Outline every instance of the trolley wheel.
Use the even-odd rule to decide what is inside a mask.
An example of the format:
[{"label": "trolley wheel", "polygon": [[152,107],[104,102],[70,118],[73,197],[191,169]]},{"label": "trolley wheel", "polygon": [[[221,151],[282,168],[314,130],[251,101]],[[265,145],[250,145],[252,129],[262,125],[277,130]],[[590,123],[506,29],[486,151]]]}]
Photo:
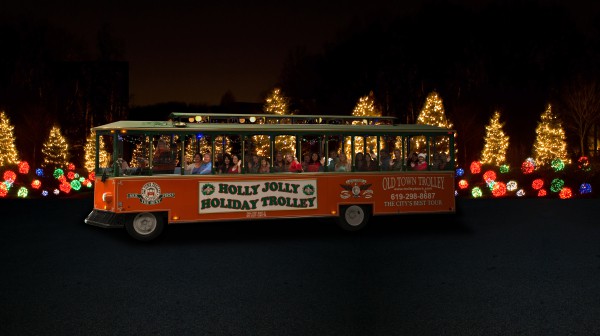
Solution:
[{"label": "trolley wheel", "polygon": [[125,225],[126,229],[130,236],[137,240],[144,241],[148,241],[152,240],[156,238],[160,235],[164,227],[163,217],[158,214],[147,212],[136,214],[132,219],[127,221]]},{"label": "trolley wheel", "polygon": [[364,205],[350,205],[348,206],[341,206],[338,219],[338,223],[343,230],[350,231],[356,231],[361,229],[366,226],[370,218],[371,214],[370,208]]}]

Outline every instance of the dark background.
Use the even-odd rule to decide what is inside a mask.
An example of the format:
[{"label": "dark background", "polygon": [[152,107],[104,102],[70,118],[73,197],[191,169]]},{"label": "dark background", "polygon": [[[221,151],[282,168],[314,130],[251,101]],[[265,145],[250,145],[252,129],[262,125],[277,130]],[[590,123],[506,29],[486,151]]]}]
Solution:
[{"label": "dark background", "polygon": [[[162,120],[172,111],[207,112],[260,112],[265,96],[276,85],[290,98],[290,110],[295,113],[349,115],[359,98],[372,91],[384,115],[397,116],[401,122],[414,123],[428,94],[434,90],[440,92],[448,116],[458,132],[459,162],[464,165],[479,157],[486,124],[494,110],[500,110],[510,139],[509,162],[517,166],[530,155],[537,121],[549,102],[565,119],[570,112],[563,99],[568,88],[595,82],[599,69],[599,4],[591,1],[436,1],[304,2],[295,5],[273,2],[234,2],[203,4],[183,0],[167,2],[148,2],[142,5],[124,1],[108,1],[97,4],[84,3],[24,1],[5,4],[0,14],[0,36],[3,46],[0,56],[0,108],[6,110],[14,123],[18,148],[23,158],[35,164],[40,161],[39,151],[50,125],[58,122],[73,146],[74,154],[79,153],[89,127],[120,119]],[[566,124],[571,155],[576,156],[577,138]]]},{"label": "dark background", "polygon": [[600,314],[600,230],[593,210],[598,200],[520,199],[458,199],[460,211],[457,216],[416,215],[375,217],[363,231],[350,234],[339,230],[331,220],[288,220],[210,223],[169,226],[160,240],[148,244],[134,241],[122,230],[110,230],[84,225],[83,220],[92,207],[92,199],[27,200],[1,200],[2,224],[0,228],[0,335],[419,335],[594,335],[600,333],[597,318]]}]

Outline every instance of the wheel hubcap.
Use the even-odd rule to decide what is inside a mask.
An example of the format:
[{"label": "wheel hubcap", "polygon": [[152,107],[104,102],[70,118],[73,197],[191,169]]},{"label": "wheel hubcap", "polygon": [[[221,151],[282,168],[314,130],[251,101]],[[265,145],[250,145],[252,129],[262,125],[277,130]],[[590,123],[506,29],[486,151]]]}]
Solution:
[{"label": "wheel hubcap", "polygon": [[144,235],[150,234],[155,230],[157,225],[157,221],[154,215],[147,213],[142,213],[144,214],[139,214],[134,218],[133,225],[134,230],[139,234]]},{"label": "wheel hubcap", "polygon": [[364,220],[364,214],[363,209],[357,206],[351,206],[346,210],[345,214],[345,218],[348,224],[352,226],[357,226],[361,224]]}]

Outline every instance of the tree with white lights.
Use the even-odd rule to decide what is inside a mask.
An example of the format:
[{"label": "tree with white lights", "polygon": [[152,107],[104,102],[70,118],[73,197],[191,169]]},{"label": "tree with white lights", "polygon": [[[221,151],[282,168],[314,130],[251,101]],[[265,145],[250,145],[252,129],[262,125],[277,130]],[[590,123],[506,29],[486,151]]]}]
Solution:
[{"label": "tree with white lights", "polygon": [[0,167],[9,164],[15,164],[19,161],[14,138],[13,132],[14,126],[11,125],[8,117],[4,111],[0,111]]},{"label": "tree with white lights", "polygon": [[[84,147],[84,158],[85,162],[84,165],[86,169],[90,172],[94,171],[95,167],[96,145],[96,135],[94,131],[91,131],[89,136],[87,137],[85,146]],[[108,158],[108,154],[106,150],[104,141],[102,135],[99,139],[100,146],[99,157],[100,167],[105,167],[109,165]]]},{"label": "tree with white lights", "polygon": [[551,163],[555,159],[561,159],[564,163],[569,162],[566,149],[567,146],[565,133],[562,126],[562,123],[557,115],[553,113],[550,103],[541,115],[540,120],[536,129],[536,139],[533,148],[533,157],[537,166],[543,166]]},{"label": "tree with white lights", "polygon": [[[423,108],[420,113],[417,120],[417,124],[425,125],[429,125],[447,128],[452,128],[452,124],[446,117],[442,99],[437,92],[433,91],[428,96]],[[416,152],[426,152],[426,136],[416,136],[411,139],[411,151]],[[448,154],[449,146],[449,137],[439,137],[434,145],[438,148],[445,148],[446,154]]]},{"label": "tree with white lights", "polygon": [[505,135],[503,129],[504,123],[500,123],[500,114],[497,110],[491,118],[489,123],[486,127],[486,135],[484,139],[484,147],[481,156],[480,162],[483,164],[489,164],[499,166],[503,165],[506,160],[506,154],[509,143],[509,136]]},{"label": "tree with white lights", "polygon": [[[264,108],[264,112],[270,114],[285,115],[289,114],[288,108],[289,104],[289,99],[282,94],[280,88],[275,88],[269,97],[266,98]],[[275,150],[283,152],[285,154],[291,154],[295,155],[296,141],[295,136],[278,136],[275,140]],[[267,153],[270,145],[270,140],[268,136],[264,135],[258,135],[252,137],[256,150],[257,154],[262,153]]]},{"label": "tree with white lights", "polygon": [[[360,97],[352,113],[352,116],[357,117],[374,117],[382,115],[381,110],[376,107],[374,94],[372,90],[367,96]],[[355,137],[355,152],[365,152],[363,137]],[[367,146],[374,155],[380,151],[374,149],[377,147],[377,137],[370,137]],[[351,141],[350,137],[346,137],[345,141],[346,143],[346,152],[347,158],[351,156],[350,150],[351,145]],[[365,121],[361,120],[355,120],[352,124],[358,125],[365,124]],[[382,141],[380,145],[384,145]]]},{"label": "tree with white lights", "polygon": [[60,128],[54,125],[50,131],[49,136],[47,140],[43,145],[42,152],[43,156],[43,160],[42,167],[52,167],[50,168],[66,167],[68,164],[68,146],[67,142],[65,138],[61,133]]}]

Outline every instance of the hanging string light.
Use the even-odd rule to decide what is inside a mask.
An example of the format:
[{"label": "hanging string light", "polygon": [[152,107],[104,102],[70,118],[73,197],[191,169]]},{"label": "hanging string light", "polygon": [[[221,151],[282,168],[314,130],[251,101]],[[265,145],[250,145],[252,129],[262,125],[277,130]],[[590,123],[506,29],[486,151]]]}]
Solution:
[{"label": "hanging string light", "polygon": [[544,181],[543,180],[538,178],[533,181],[532,182],[532,188],[535,190],[539,190],[543,187],[544,183]]},{"label": "hanging string light", "polygon": [[474,187],[471,192],[471,193],[474,198],[478,198],[482,197],[483,194],[481,189],[478,187]]},{"label": "hanging string light", "polygon": [[512,192],[513,191],[517,190],[518,186],[517,182],[513,180],[510,180],[506,185],[507,190]]},{"label": "hanging string light", "polygon": [[564,180],[563,180],[559,178],[555,178],[551,183],[550,190],[555,193],[560,191],[563,188],[564,184]]}]

